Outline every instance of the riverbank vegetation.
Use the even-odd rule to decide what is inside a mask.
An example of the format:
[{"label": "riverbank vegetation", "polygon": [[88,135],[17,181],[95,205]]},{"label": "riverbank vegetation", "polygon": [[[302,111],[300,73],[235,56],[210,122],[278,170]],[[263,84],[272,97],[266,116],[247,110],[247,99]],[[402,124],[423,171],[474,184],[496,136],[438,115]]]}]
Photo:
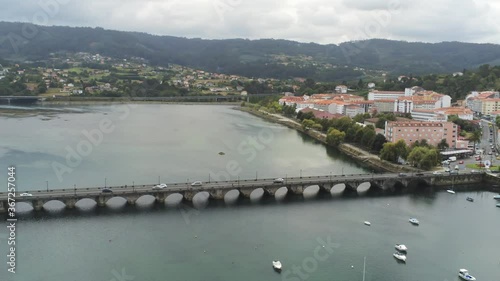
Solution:
[{"label": "riverbank vegetation", "polygon": [[437,147],[430,146],[426,140],[417,141],[410,147],[402,140],[395,143],[389,143],[383,134],[376,133],[376,128],[371,125],[364,125],[363,123],[367,118],[379,117],[384,120],[395,120],[395,116],[388,114],[377,114],[373,116],[369,114],[358,115],[353,118],[346,116],[340,118],[324,119],[316,118],[312,112],[305,112],[300,111],[296,112],[296,106],[280,105],[276,99],[267,98],[261,100],[257,103],[242,103],[242,106],[246,106],[258,111],[263,110],[270,113],[283,115],[295,121],[300,124],[303,130],[314,130],[325,134],[327,144],[335,147],[342,143],[347,143],[358,147],[375,155],[379,155],[380,159],[396,163],[408,163],[413,166],[418,168],[427,170],[431,169],[440,163],[439,149],[446,149],[446,141],[441,142]]}]

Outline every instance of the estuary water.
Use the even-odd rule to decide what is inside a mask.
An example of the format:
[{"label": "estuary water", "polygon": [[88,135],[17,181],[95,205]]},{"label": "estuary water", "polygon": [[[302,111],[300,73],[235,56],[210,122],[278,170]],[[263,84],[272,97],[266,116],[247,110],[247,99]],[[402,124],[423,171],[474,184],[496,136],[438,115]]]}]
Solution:
[{"label": "estuary water", "polygon": [[[497,280],[500,276],[500,208],[495,207],[494,194],[489,192],[458,192],[454,195],[441,192],[400,196],[343,198],[326,195],[310,200],[291,198],[281,201],[268,198],[257,203],[244,202],[233,206],[212,203],[206,208],[196,209],[187,203],[176,207],[151,207],[146,204],[135,207],[120,207],[63,212],[49,211],[35,215],[28,213],[22,216],[16,227],[16,274],[7,273],[7,227],[0,228],[0,280],[32,281],[191,280],[333,280],[344,281],[363,280],[363,259],[366,255],[366,280],[459,280],[457,275],[460,268],[466,268],[479,280]],[[347,173],[371,173],[336,152],[290,129],[264,121],[226,106],[140,104],[65,107],[49,112],[45,106],[32,114],[16,114],[0,118],[0,162],[5,173],[0,175],[0,181],[6,182],[7,166],[17,166],[17,181],[19,188],[26,191],[45,188],[48,180],[49,188],[79,187],[146,183],[177,182],[229,177],[251,178],[320,175]],[[405,243],[409,250],[406,264],[398,263],[392,256],[396,243]],[[284,266],[281,274],[274,272],[270,262],[278,258]],[[411,217],[419,218],[421,226],[413,226],[407,220]],[[468,195],[476,199],[472,203],[465,200]],[[364,220],[371,221],[371,226],[363,225]]]}]

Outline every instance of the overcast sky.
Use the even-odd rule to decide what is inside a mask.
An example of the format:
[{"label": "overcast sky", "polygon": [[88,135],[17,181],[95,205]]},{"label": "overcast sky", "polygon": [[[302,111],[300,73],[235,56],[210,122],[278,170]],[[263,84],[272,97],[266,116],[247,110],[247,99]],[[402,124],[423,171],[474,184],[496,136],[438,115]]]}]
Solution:
[{"label": "overcast sky", "polygon": [[138,31],[161,35],[169,35],[193,38],[247,38],[251,39],[268,38],[296,40],[301,42],[336,43],[359,39],[382,38],[399,40],[431,42],[451,41],[500,43],[500,0],[494,0],[248,0],[79,0],[0,0],[0,21],[20,21],[46,25],[86,26],[129,31]]}]

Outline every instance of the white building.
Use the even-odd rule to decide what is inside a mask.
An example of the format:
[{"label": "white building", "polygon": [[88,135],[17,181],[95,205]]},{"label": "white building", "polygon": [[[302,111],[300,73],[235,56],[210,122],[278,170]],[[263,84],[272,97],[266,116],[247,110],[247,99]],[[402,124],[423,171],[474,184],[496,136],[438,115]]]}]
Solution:
[{"label": "white building", "polygon": [[404,97],[405,96],[405,92],[401,91],[383,91],[373,90],[375,91],[370,91],[368,95],[368,100],[385,100],[392,99],[394,100],[400,97]]},{"label": "white building", "polygon": [[336,86],[335,90],[337,93],[341,93],[344,94],[348,92],[348,87],[344,85],[339,85],[337,86]]}]

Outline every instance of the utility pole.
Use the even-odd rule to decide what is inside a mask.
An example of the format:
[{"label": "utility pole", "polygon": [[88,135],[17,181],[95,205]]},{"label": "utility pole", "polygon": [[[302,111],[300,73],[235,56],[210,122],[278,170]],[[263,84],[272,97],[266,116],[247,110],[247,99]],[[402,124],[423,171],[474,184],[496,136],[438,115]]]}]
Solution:
[{"label": "utility pole", "polygon": [[49,192],[48,181],[46,181],[46,184],[47,192]]}]

